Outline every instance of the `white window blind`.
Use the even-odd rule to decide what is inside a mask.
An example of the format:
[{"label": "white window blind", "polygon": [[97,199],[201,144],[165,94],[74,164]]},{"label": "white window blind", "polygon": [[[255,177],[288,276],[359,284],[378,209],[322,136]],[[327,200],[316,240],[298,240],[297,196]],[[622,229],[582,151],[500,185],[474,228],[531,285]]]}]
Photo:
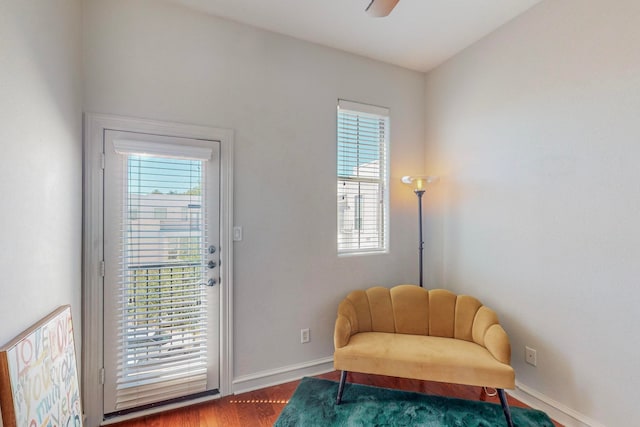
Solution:
[{"label": "white window blind", "polygon": [[389,134],[389,111],[385,108],[339,100],[337,116],[337,146],[338,254],[385,252],[388,248],[388,156]]},{"label": "white window blind", "polygon": [[152,156],[133,154],[138,148],[115,143],[116,147],[126,160],[122,220],[121,253],[119,292],[118,356],[120,360],[117,373],[116,410],[122,410],[205,391],[207,376],[207,324],[204,251],[206,226],[203,213],[204,173],[202,157],[207,158],[207,153],[192,153],[196,159],[174,158],[163,148],[164,153],[157,151]]}]

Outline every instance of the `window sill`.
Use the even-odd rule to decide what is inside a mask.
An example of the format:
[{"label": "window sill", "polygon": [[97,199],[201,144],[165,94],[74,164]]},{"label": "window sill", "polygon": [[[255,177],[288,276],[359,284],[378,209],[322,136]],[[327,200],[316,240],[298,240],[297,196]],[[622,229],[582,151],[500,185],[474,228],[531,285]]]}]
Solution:
[{"label": "window sill", "polygon": [[385,250],[376,250],[364,251],[342,252],[338,252],[338,254],[337,254],[339,258],[345,258],[357,256],[383,255],[389,254],[389,250],[387,249],[383,249]]}]

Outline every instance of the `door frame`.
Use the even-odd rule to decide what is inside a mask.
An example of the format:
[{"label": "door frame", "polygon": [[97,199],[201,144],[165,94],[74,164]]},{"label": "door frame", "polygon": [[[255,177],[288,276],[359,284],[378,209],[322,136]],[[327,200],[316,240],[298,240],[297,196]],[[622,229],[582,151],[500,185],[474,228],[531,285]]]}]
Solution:
[{"label": "door frame", "polygon": [[82,286],[82,400],[87,425],[100,425],[104,422],[103,391],[104,362],[103,357],[103,308],[102,304],[104,257],[103,249],[104,175],[104,148],[103,143],[105,130],[145,133],[197,139],[215,140],[220,142],[220,247],[220,280],[220,383],[219,394],[192,401],[170,405],[111,419],[105,424],[190,404],[232,394],[233,356],[233,176],[234,131],[228,129],[94,113],[84,113],[83,215]]}]

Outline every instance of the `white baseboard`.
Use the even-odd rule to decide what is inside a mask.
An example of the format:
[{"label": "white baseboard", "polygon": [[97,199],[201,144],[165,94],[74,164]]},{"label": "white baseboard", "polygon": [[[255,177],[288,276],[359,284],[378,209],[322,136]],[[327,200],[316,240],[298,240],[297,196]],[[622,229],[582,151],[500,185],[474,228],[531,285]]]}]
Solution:
[{"label": "white baseboard", "polygon": [[538,409],[543,411],[553,419],[568,427],[605,427],[603,424],[598,422],[535,390],[525,385],[516,380],[516,390],[506,390],[509,394],[524,403],[533,408]]},{"label": "white baseboard", "polygon": [[237,377],[233,381],[233,393],[238,394],[297,380],[305,376],[313,376],[333,371],[333,357],[328,357],[307,362],[259,372],[254,374]]}]

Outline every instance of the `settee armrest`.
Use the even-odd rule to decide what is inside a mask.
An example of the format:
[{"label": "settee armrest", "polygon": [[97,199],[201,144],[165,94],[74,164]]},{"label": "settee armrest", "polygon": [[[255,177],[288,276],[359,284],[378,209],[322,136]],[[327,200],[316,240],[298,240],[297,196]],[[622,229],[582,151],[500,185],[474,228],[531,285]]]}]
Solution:
[{"label": "settee armrest", "polygon": [[349,341],[352,334],[351,322],[349,320],[347,316],[342,315],[338,315],[335,325],[334,334],[334,343],[335,349],[341,348],[347,345]]},{"label": "settee armrest", "polygon": [[511,352],[510,342],[508,336],[500,324],[496,313],[492,310],[485,306],[481,306],[478,310],[474,319],[472,329],[473,341],[481,345],[487,349],[494,358],[502,363],[510,364]]},{"label": "settee armrest", "polygon": [[506,364],[510,364],[511,352],[511,348],[508,336],[500,324],[494,324],[487,329],[484,339],[485,346],[494,358],[499,361]]}]

